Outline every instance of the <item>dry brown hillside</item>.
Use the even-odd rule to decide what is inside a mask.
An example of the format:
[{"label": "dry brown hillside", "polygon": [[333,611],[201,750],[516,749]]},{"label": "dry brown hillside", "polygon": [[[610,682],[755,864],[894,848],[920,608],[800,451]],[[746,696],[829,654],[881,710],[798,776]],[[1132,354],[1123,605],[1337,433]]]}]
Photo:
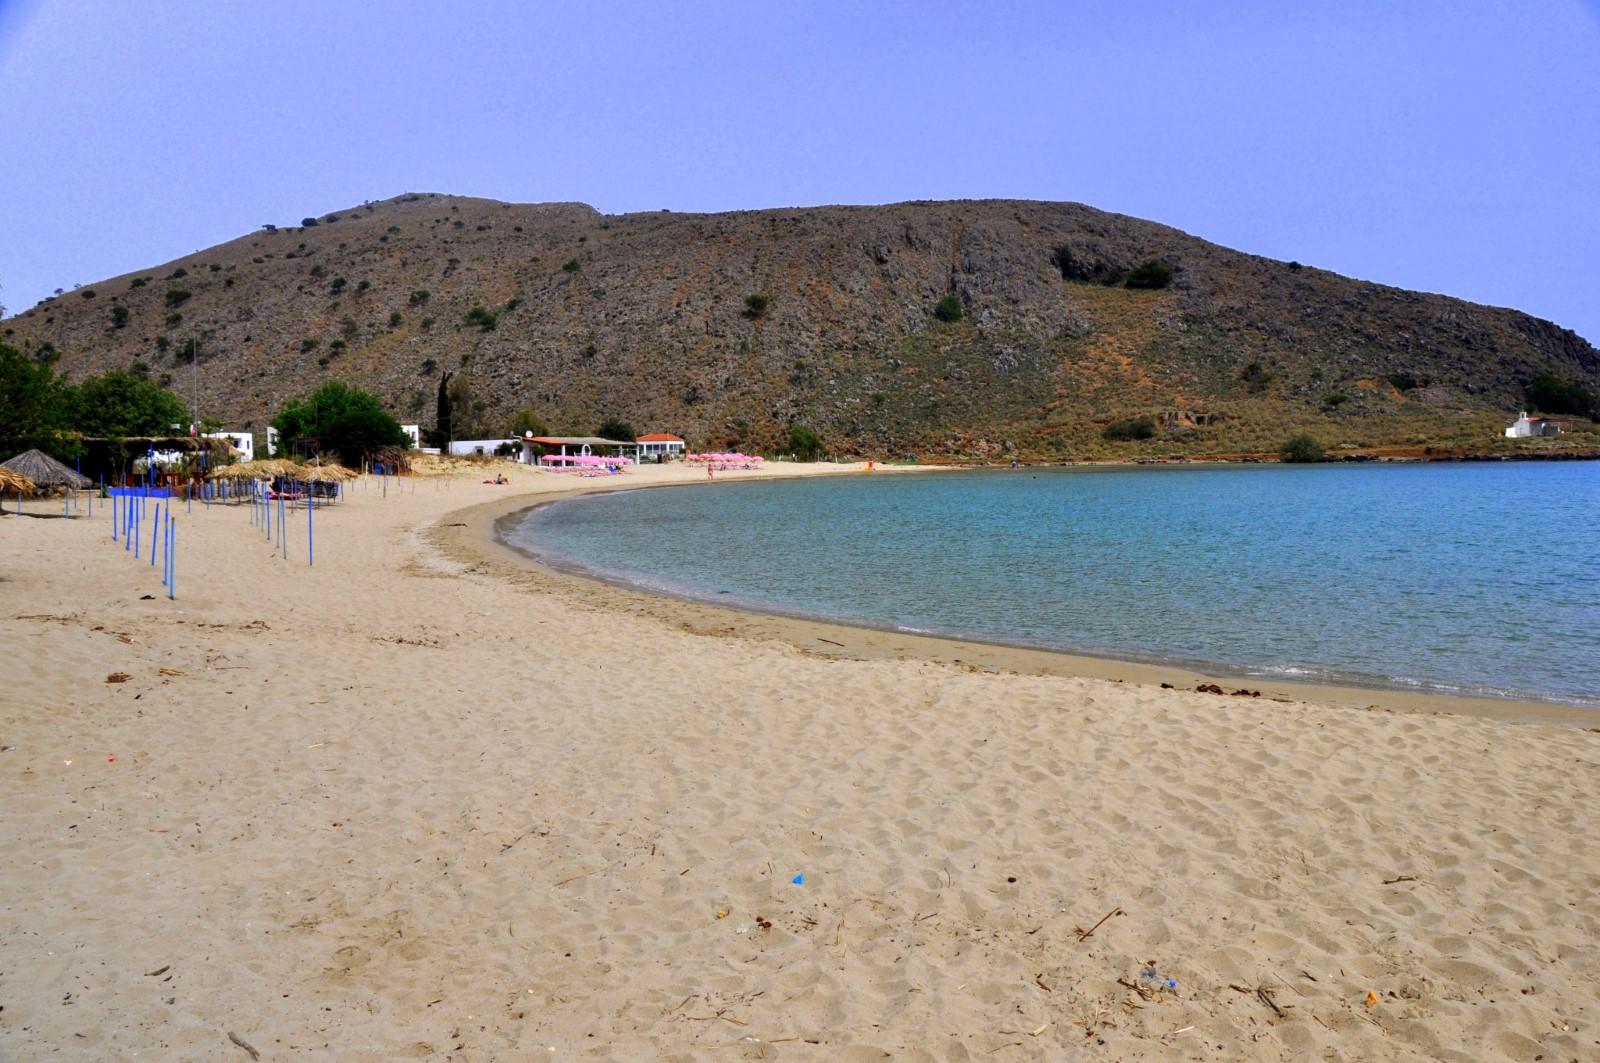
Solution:
[{"label": "dry brown hillside", "polygon": [[[67,292],[0,324],[6,342],[37,352],[55,350],[68,377],[128,366],[165,380],[207,415],[259,431],[283,401],[335,376],[376,391],[402,419],[431,423],[439,372],[464,368],[483,406],[481,431],[498,435],[513,412],[530,408],[555,430],[593,430],[605,417],[686,435],[694,446],[771,445],[795,422],[811,426],[837,451],[979,455],[1186,452],[1271,448],[1293,427],[1310,427],[1332,445],[1491,444],[1531,378],[1545,372],[1600,390],[1600,352],[1574,333],[1519,312],[1406,291],[1230,250],[1153,223],[1064,202],[975,201],[771,210],[708,215],[660,213],[605,216],[582,204],[518,205],[432,194],[412,194],[318,217],[313,225],[259,231],[183,259]],[[1176,271],[1171,287],[1153,292],[1065,279],[1051,256],[1065,244],[1076,262],[1104,272],[1159,259]],[[1163,425],[1155,440],[1108,444],[1100,434],[1108,422],[1144,414]],[[934,307],[950,292],[961,300],[961,320],[937,321]],[[759,317],[746,303],[756,293],[768,298]]]}]

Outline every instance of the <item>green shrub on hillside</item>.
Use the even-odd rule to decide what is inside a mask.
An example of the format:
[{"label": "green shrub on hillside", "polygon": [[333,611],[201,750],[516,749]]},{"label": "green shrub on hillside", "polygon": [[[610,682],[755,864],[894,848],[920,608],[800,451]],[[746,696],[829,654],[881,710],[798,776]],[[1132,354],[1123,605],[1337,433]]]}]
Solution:
[{"label": "green shrub on hillside", "polygon": [[1311,463],[1320,462],[1325,459],[1325,451],[1321,443],[1313,436],[1305,432],[1299,432],[1290,436],[1281,447],[1279,452],[1280,460],[1287,463]]},{"label": "green shrub on hillside", "polygon": [[1574,381],[1564,381],[1547,373],[1532,380],[1526,390],[1528,401],[1533,408],[1543,413],[1593,416],[1597,413],[1596,398],[1593,392]]},{"label": "green shrub on hillside", "polygon": [[192,297],[192,293],[186,290],[176,289],[170,289],[165,294],[165,305],[170,308],[175,308],[180,306]]},{"label": "green shrub on hillside", "polygon": [[1240,371],[1239,378],[1251,393],[1255,394],[1264,393],[1275,377],[1260,361],[1252,361]]},{"label": "green shrub on hillside", "polygon": [[823,442],[816,432],[804,425],[793,425],[787,436],[787,449],[800,461],[817,461],[824,451]]},{"label": "green shrub on hillside", "polygon": [[958,321],[962,318],[964,310],[960,297],[952,293],[941,298],[935,307],[934,316],[942,322],[951,323]]},{"label": "green shrub on hillside", "polygon": [[431,293],[427,290],[415,290],[410,293],[409,300],[409,305],[414,307],[419,306],[427,302],[431,297]]},{"label": "green shrub on hillside", "polygon": [[1136,267],[1128,274],[1124,284],[1129,289],[1157,290],[1167,288],[1176,276],[1173,268],[1159,261],[1152,260],[1143,263]]},{"label": "green shrub on hillside", "polygon": [[1154,418],[1148,415],[1124,419],[1109,424],[1102,431],[1103,438],[1113,441],[1121,441],[1144,440],[1154,438],[1157,430]]},{"label": "green shrub on hillside", "polygon": [[764,293],[752,293],[745,298],[746,314],[753,319],[761,319],[766,313],[770,304],[770,297]]},{"label": "green shrub on hillside", "polygon": [[1069,245],[1063,244],[1052,250],[1051,260],[1065,280],[1086,283],[1098,283],[1108,287],[1122,284],[1127,276],[1127,272],[1099,259],[1090,259],[1074,254]]},{"label": "green shrub on hillside", "polygon": [[498,322],[497,316],[482,306],[473,308],[465,315],[465,322],[469,325],[476,327],[481,331],[486,333],[495,329]]},{"label": "green shrub on hillside", "polygon": [[1089,271],[1090,267],[1085,263],[1080,263],[1067,244],[1057,246],[1052,252],[1051,259],[1052,264],[1056,266],[1065,280],[1074,281],[1080,281],[1092,279]]}]

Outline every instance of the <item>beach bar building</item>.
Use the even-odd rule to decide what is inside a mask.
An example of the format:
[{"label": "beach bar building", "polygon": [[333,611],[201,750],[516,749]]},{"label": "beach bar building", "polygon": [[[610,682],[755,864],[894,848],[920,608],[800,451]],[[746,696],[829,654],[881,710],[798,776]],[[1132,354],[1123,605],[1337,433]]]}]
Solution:
[{"label": "beach bar building", "polygon": [[570,458],[598,456],[613,456],[626,458],[637,465],[641,443],[606,439],[601,437],[539,437],[528,435],[522,439],[519,460],[527,464],[538,466],[542,455],[552,455],[559,460],[547,464],[563,464]]},{"label": "beach bar building", "polygon": [[640,448],[638,457],[642,460],[664,461],[683,459],[686,450],[685,442],[681,437],[667,433],[647,433],[638,437],[637,442]]}]

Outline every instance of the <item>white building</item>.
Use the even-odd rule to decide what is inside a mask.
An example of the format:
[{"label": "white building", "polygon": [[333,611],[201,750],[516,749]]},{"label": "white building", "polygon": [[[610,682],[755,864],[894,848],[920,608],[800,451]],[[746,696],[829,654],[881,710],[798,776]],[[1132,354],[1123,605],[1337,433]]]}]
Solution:
[{"label": "white building", "polygon": [[268,426],[266,430],[267,442],[267,456],[271,458],[279,456],[279,434],[276,428]]},{"label": "white building", "polygon": [[680,459],[685,456],[686,444],[682,438],[668,433],[647,433],[638,437],[637,441],[640,446],[640,460],[664,461]]},{"label": "white building", "polygon": [[[227,441],[234,450],[239,452],[238,456],[241,461],[254,461],[253,445],[253,433],[221,431],[205,434],[205,438],[219,439]],[[273,430],[269,429],[269,437],[274,434]]]},{"label": "white building", "polygon": [[1532,418],[1524,411],[1519,414],[1518,420],[1505,430],[1505,437],[1512,438],[1551,436],[1560,435],[1561,429],[1557,424],[1545,418]]},{"label": "white building", "polygon": [[410,438],[410,446],[413,450],[421,448],[420,430],[420,426],[416,424],[401,424],[401,430]]},{"label": "white building", "polygon": [[519,447],[522,441],[516,437],[504,438],[465,440],[456,440],[449,443],[449,456],[494,456],[498,448],[504,445]]}]

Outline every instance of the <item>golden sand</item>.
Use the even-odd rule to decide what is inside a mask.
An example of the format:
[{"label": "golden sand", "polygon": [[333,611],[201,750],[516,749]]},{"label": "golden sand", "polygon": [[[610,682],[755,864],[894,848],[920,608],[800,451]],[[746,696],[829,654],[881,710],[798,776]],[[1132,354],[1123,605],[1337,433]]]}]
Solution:
[{"label": "golden sand", "polygon": [[[518,470],[508,488],[455,478],[367,484],[317,516],[317,565],[306,567],[301,511],[284,560],[238,508],[180,513],[179,599],[161,598],[158,571],[109,542],[110,520],[0,519],[0,1059],[248,1060],[246,1044],[265,1060],[788,1059],[1594,1060],[1600,1057],[1600,787],[1600,718],[1551,707],[1260,684],[1261,699],[1198,693],[1191,673],[749,615],[664,599],[538,569],[491,539],[495,518],[554,493],[616,484]],[[669,467],[632,472],[628,485],[704,478]]]}]

